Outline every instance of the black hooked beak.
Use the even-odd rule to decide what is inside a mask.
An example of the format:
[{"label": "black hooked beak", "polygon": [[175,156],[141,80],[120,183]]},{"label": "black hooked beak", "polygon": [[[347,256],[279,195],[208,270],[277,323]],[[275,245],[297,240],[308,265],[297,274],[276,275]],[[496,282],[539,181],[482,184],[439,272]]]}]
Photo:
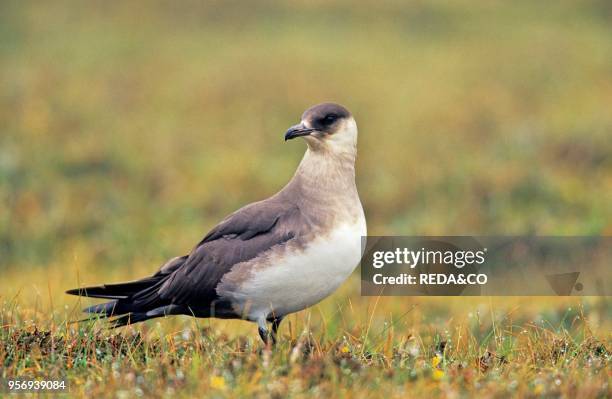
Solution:
[{"label": "black hooked beak", "polygon": [[289,128],[286,132],[284,137],[285,141],[298,137],[310,135],[310,133],[316,130],[316,129],[311,128],[307,128],[303,123],[300,123]]}]

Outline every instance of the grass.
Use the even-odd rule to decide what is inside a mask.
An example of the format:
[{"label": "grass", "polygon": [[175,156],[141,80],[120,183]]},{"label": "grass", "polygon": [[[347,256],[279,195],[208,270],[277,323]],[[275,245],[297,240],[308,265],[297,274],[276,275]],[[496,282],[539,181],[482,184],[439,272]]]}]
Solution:
[{"label": "grass", "polygon": [[282,143],[282,135],[307,106],[330,99],[344,104],[355,114],[360,130],[357,180],[371,235],[511,235],[609,235],[612,231],[612,149],[609,138],[612,127],[612,31],[610,2],[602,0],[539,2],[437,1],[400,3],[395,1],[251,2],[247,9],[242,2],[123,2],[112,5],[62,0],[47,3],[8,0],[0,8],[0,378],[34,375],[68,377],[72,396],[129,397],[251,396],[442,397],[610,397],[610,306],[608,298],[361,298],[356,274],[330,299],[283,322],[281,343],[272,353],[261,349],[254,326],[244,322],[182,318],[158,320],[123,331],[107,331],[102,324],[69,324],[87,303],[62,294],[75,286],[139,278],[154,271],[164,260],[186,252],[225,215],[243,205],[276,192],[290,177],[304,149],[300,142]]},{"label": "grass", "polygon": [[[240,321],[210,322],[190,318],[165,320],[120,332],[105,329],[101,322],[77,325],[64,322],[73,318],[71,309],[43,322],[21,318],[31,316],[14,303],[3,305],[0,359],[5,375],[68,378],[72,396],[121,397],[190,397],[204,394],[216,397],[254,396],[265,397],[349,396],[354,397],[421,397],[425,396],[460,397],[610,397],[609,306],[600,300],[555,299],[432,299],[406,300],[402,307],[397,298],[378,298],[374,303],[359,297],[358,302],[328,301],[312,310],[289,317],[281,329],[281,338],[276,348],[268,351],[260,342],[253,325]],[[600,321],[593,324],[584,314]],[[385,311],[401,307],[404,312]]]}]

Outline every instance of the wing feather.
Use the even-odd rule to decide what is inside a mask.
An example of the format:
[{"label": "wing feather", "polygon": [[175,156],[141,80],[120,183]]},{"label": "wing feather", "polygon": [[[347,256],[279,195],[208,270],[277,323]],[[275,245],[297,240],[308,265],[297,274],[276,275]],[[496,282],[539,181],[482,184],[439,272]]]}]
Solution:
[{"label": "wing feather", "polygon": [[142,307],[149,308],[172,304],[193,307],[206,306],[217,298],[216,287],[223,277],[235,265],[255,258],[274,246],[283,244],[295,237],[299,232],[297,227],[301,214],[297,205],[271,199],[251,204],[231,214],[207,234],[180,265],[157,288],[154,296],[150,290],[134,296],[134,301]]}]

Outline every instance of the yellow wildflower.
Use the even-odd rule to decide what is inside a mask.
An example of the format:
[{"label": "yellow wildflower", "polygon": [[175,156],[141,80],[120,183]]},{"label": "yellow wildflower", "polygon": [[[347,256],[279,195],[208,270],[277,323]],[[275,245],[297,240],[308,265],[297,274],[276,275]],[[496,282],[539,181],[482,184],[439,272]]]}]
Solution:
[{"label": "yellow wildflower", "polygon": [[436,369],[433,370],[432,375],[433,379],[439,381],[437,380],[441,380],[445,375],[444,371],[436,368]]},{"label": "yellow wildflower", "polygon": [[434,380],[438,380],[442,379],[445,375],[444,371],[440,368],[441,364],[442,358],[440,355],[436,354],[431,360],[432,369],[432,376]]},{"label": "yellow wildflower", "polygon": [[534,393],[537,395],[543,394],[544,388],[543,384],[536,384],[534,388]]},{"label": "yellow wildflower", "polygon": [[210,384],[211,388],[215,389],[224,390],[226,387],[225,379],[221,376],[212,376],[211,379]]}]

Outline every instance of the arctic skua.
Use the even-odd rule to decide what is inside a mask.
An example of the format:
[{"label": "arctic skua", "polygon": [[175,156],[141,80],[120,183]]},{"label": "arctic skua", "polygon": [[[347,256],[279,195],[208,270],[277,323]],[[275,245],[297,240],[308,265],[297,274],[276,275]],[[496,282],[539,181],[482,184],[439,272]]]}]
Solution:
[{"label": "arctic skua", "polygon": [[284,137],[285,141],[300,137],[306,141],[307,149],[293,177],[284,188],[270,198],[247,205],[228,216],[202,239],[189,254],[171,259],[153,275],[136,281],[79,288],[67,291],[68,294],[112,300],[86,308],[86,312],[110,318],[111,326],[118,327],[158,317],[172,315],[244,319],[257,323],[259,333],[264,342],[275,343],[278,326],[286,315],[312,306],[331,294],[346,280],[361,259],[361,237],[366,235],[366,221],[355,183],[355,164],[358,130],[354,118],[346,108],[337,104],[325,103],[311,107],[303,113],[300,123],[288,129]]}]

